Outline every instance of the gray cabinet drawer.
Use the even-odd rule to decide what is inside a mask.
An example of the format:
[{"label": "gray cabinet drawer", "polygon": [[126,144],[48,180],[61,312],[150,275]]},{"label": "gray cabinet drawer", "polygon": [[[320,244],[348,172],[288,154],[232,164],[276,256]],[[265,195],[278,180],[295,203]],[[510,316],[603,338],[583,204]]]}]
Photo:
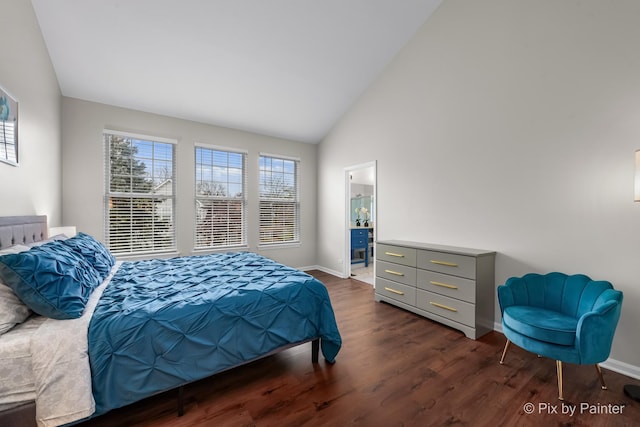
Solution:
[{"label": "gray cabinet drawer", "polygon": [[415,287],[417,272],[415,267],[411,267],[379,260],[376,266],[376,275],[383,278]]},{"label": "gray cabinet drawer", "polygon": [[474,257],[448,253],[435,251],[423,250],[417,250],[417,265],[419,268],[472,279],[476,278],[476,258]]},{"label": "gray cabinet drawer", "polygon": [[405,285],[378,277],[376,277],[375,292],[380,295],[391,298],[409,305],[416,306],[416,287]]},{"label": "gray cabinet drawer", "polygon": [[409,266],[416,266],[416,249],[397,246],[382,244],[376,244],[376,259]]},{"label": "gray cabinet drawer", "polygon": [[476,284],[475,280],[468,279],[456,276],[448,275],[431,271],[418,269],[417,274],[417,288],[440,294],[472,303],[476,303]]},{"label": "gray cabinet drawer", "polygon": [[469,326],[475,327],[475,305],[466,302],[430,292],[417,289],[416,302],[417,307],[424,310]]}]

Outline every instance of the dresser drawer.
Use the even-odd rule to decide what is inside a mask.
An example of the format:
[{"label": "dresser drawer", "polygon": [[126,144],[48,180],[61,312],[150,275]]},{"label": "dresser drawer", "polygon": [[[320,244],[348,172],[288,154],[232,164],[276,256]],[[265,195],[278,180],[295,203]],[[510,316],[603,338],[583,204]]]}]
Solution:
[{"label": "dresser drawer", "polygon": [[476,299],[476,282],[473,280],[426,270],[417,269],[417,288],[465,301],[471,303],[475,303]]},{"label": "dresser drawer", "polygon": [[380,295],[391,298],[409,305],[416,306],[416,287],[405,285],[378,277],[376,277],[375,292]]},{"label": "dresser drawer", "polygon": [[383,278],[415,287],[416,285],[416,280],[417,272],[415,267],[410,267],[398,264],[386,262],[387,261],[378,261],[376,268],[376,275]]},{"label": "dresser drawer", "polygon": [[416,267],[416,249],[397,246],[382,244],[376,244],[376,255],[377,259],[394,263]]},{"label": "dresser drawer", "polygon": [[431,292],[421,290],[417,290],[416,300],[416,304],[418,308],[455,321],[471,327],[475,327],[475,305],[466,302],[451,298]]},{"label": "dresser drawer", "polygon": [[358,237],[354,238],[352,238],[351,243],[351,247],[354,248],[358,248],[367,247],[368,245],[368,238]]},{"label": "dresser drawer", "polygon": [[475,279],[476,275],[476,258],[474,257],[448,253],[435,251],[423,250],[417,250],[417,265],[419,268],[457,276]]},{"label": "dresser drawer", "polygon": [[351,228],[351,234],[352,238],[360,237],[364,238],[368,238],[368,231],[370,231],[366,228],[360,228],[362,229],[357,228],[353,228],[352,230]]},{"label": "dresser drawer", "polygon": [[362,248],[367,248],[369,243],[368,230],[369,229],[364,228],[360,229],[351,229],[351,249]]}]

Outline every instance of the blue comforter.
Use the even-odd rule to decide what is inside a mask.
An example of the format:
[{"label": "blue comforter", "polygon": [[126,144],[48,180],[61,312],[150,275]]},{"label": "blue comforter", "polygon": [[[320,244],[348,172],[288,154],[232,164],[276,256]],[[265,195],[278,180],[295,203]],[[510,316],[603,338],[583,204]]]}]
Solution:
[{"label": "blue comforter", "polygon": [[103,293],[89,326],[89,353],[97,415],[163,391],[200,379],[258,357],[285,345],[320,337],[322,353],[327,361],[333,362],[341,346],[341,339],[327,291],[323,284],[309,275],[253,253],[231,253],[131,262],[122,264]]}]

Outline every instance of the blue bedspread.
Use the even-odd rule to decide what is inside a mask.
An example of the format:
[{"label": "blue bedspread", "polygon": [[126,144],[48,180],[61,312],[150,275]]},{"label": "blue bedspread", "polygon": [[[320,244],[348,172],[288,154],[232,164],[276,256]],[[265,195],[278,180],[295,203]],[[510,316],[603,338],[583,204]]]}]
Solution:
[{"label": "blue bedspread", "polygon": [[97,415],[163,391],[197,380],[258,357],[285,345],[320,337],[322,353],[327,361],[333,362],[341,346],[341,339],[327,291],[323,284],[309,275],[253,253],[230,253],[122,263],[102,295],[89,326],[89,353]]}]

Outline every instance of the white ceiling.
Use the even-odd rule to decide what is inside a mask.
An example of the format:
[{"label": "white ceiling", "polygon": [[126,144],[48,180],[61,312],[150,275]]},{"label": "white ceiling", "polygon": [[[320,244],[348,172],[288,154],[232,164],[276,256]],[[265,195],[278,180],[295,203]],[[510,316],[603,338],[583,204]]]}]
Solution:
[{"label": "white ceiling", "polygon": [[319,142],[439,5],[441,0],[77,0],[31,0],[33,4],[63,95],[76,98],[311,143]]}]

